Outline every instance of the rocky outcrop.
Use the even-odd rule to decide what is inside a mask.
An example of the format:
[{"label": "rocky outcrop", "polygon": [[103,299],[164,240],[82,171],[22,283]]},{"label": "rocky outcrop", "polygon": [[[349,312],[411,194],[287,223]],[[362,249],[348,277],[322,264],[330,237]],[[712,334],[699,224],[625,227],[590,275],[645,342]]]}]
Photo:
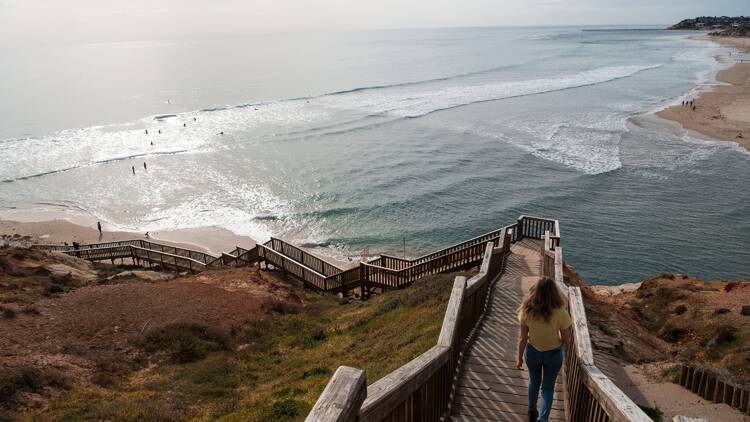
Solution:
[{"label": "rocky outcrop", "polygon": [[743,16],[737,17],[731,17],[724,16],[720,17],[699,17],[692,19],[686,19],[668,28],[671,30],[725,30],[750,26],[750,17]]},{"label": "rocky outcrop", "polygon": [[745,25],[747,26],[735,27],[710,33],[709,35],[715,36],[726,37],[750,37],[750,25]]}]

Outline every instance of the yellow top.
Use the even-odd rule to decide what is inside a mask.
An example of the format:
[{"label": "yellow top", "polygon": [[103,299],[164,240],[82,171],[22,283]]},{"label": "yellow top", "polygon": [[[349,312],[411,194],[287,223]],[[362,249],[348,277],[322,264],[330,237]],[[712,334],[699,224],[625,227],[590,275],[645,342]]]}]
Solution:
[{"label": "yellow top", "polygon": [[519,322],[529,327],[529,337],[528,342],[538,351],[542,352],[552,350],[560,347],[562,343],[559,332],[566,329],[572,325],[571,318],[567,310],[563,308],[555,308],[547,322],[541,317],[528,318],[521,312],[519,312]]}]

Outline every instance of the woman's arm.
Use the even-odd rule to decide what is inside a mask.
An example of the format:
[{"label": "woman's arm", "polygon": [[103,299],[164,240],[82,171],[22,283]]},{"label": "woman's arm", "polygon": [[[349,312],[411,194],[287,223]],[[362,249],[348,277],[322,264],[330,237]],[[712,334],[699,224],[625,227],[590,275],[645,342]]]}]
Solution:
[{"label": "woman's arm", "polygon": [[518,340],[517,361],[517,368],[522,370],[523,363],[523,359],[524,351],[526,347],[528,340],[528,335],[529,329],[527,325],[521,323],[520,328]]},{"label": "woman's arm", "polygon": [[560,329],[561,339],[566,348],[569,349],[572,343],[573,334],[572,333],[572,327],[568,327],[568,328],[561,330]]}]

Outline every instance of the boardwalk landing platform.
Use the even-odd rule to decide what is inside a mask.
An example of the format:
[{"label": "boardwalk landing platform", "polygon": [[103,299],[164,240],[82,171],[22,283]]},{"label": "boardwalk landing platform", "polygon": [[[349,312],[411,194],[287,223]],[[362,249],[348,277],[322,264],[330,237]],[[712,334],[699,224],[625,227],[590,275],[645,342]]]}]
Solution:
[{"label": "boardwalk landing platform", "polygon": [[[540,240],[525,239],[514,244],[507,259],[504,273],[494,285],[490,302],[480,326],[464,354],[463,364],[460,370],[451,410],[451,421],[528,421],[527,411],[528,371],[515,369],[518,328],[517,310],[524,295],[532,283],[538,279],[541,271]],[[565,421],[561,378],[559,376],[550,421]]]}]

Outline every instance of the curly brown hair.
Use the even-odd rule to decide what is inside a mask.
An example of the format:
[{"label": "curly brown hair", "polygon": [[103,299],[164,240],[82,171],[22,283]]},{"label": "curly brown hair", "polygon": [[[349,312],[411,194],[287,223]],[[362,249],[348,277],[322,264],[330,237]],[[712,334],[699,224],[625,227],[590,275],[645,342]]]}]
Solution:
[{"label": "curly brown hair", "polygon": [[547,322],[555,309],[566,307],[566,302],[555,283],[550,277],[541,277],[525,297],[519,309],[519,316],[536,318],[541,317]]}]

